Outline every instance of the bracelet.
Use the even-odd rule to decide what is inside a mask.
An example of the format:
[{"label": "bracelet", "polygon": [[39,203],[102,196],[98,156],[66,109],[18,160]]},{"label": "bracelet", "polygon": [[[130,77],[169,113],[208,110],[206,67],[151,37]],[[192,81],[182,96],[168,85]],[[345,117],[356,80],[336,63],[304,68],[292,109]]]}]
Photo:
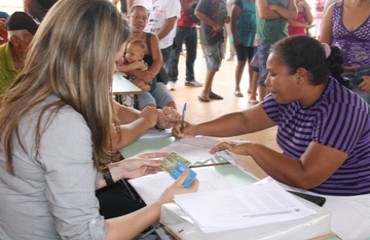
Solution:
[{"label": "bracelet", "polygon": [[108,186],[113,184],[115,183],[113,179],[110,171],[108,167],[107,167],[103,169],[102,170],[103,177],[105,181]]}]

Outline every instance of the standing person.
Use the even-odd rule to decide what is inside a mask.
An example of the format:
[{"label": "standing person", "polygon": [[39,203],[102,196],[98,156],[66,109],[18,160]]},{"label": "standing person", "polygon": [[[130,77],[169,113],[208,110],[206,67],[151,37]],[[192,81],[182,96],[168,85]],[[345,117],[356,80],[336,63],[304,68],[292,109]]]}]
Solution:
[{"label": "standing person", "polygon": [[344,0],[330,6],[329,6],[322,23],[320,38],[321,41],[330,45],[338,46],[343,50],[345,58],[344,59],[345,71],[342,76],[349,78],[353,87],[353,91],[360,95],[363,98],[370,104],[370,29],[370,1],[366,0]]},{"label": "standing person", "polygon": [[[332,218],[332,230],[342,239],[366,239],[370,234],[369,222],[370,180],[370,108],[364,100],[341,84],[336,79],[329,76],[331,71],[339,73],[337,69],[342,59],[337,48],[324,48],[320,42],[308,36],[292,36],[279,41],[272,47],[267,63],[269,72],[265,83],[271,93],[264,98],[262,103],[238,112],[228,114],[207,122],[196,124],[185,123],[182,129],[178,123],[173,129],[173,133],[178,137],[201,135],[220,137],[230,137],[254,132],[277,126],[277,141],[282,151],[277,151],[259,143],[248,141],[236,143],[220,143],[212,149],[211,153],[226,149],[236,154],[251,156],[260,167],[270,176],[278,181],[291,186],[311,191],[317,194],[338,196],[334,201],[345,201],[350,202],[351,197],[355,202],[349,203],[348,208],[353,212],[360,213],[358,218],[343,218],[348,210],[344,208],[335,208],[329,201],[324,206],[333,214],[337,214],[342,217]],[[348,229],[347,225],[351,225],[357,227]]]},{"label": "standing person", "polygon": [[234,46],[237,57],[238,62],[235,71],[235,82],[236,82],[234,95],[237,97],[244,97],[240,90],[240,84],[245,66],[248,61],[249,85],[249,89],[253,89],[251,87],[253,71],[251,65],[250,65],[255,49],[254,45],[256,32],[256,13],[255,0],[236,0],[232,8],[231,17],[231,30],[234,42]]},{"label": "standing person", "polygon": [[217,94],[212,91],[212,86],[215,74],[220,68],[223,57],[224,28],[225,23],[230,21],[230,17],[227,16],[227,7],[226,0],[200,0],[195,10],[195,14],[197,18],[201,21],[201,34],[202,42],[204,46],[206,55],[207,71],[204,87],[202,93],[198,97],[200,101],[204,102],[208,102],[212,99],[221,100],[224,98]]},{"label": "standing person", "polygon": [[28,13],[39,22],[41,22],[42,21],[49,10],[58,0],[24,0],[24,11]]},{"label": "standing person", "polygon": [[152,4],[149,10],[149,16],[147,24],[145,31],[157,35],[163,59],[163,65],[168,73],[169,66],[169,62],[171,53],[173,46],[176,33],[176,21],[180,16],[181,6],[179,0],[152,0]]},{"label": "standing person", "polygon": [[258,44],[257,51],[259,63],[259,71],[258,90],[259,98],[262,99],[266,96],[267,92],[264,83],[267,75],[266,64],[267,59],[271,45],[279,40],[284,38],[288,36],[287,25],[288,27],[288,21],[297,17],[297,12],[295,4],[295,0],[256,0],[257,12],[257,38]]},{"label": "standing person", "polygon": [[[115,121],[113,116],[110,93],[115,66],[115,62],[122,58],[124,42],[129,34],[128,25],[114,5],[107,0],[64,0],[58,2],[50,11],[42,22],[27,56],[25,67],[0,102],[0,219],[0,239],[132,239],[142,231],[159,219],[161,205],[171,201],[174,194],[193,191],[197,188],[198,181],[187,189],[180,187],[187,176],[187,172],[166,190],[156,202],[134,213],[108,220],[99,215],[99,204],[94,191],[123,178],[131,178],[158,171],[160,163],[149,158],[163,156],[163,154],[147,154],[115,163],[110,163],[115,157],[111,152],[108,144]],[[89,29],[82,35],[81,29]]]},{"label": "standing person", "polygon": [[313,21],[313,16],[311,10],[311,8],[305,0],[297,0],[296,4],[298,12],[298,14],[296,18],[289,21],[288,30],[289,37],[290,36],[295,35],[309,35],[309,29],[313,27],[315,25],[312,25]]},{"label": "standing person", "polygon": [[[196,59],[197,53],[198,38],[197,33],[196,24],[189,14],[185,13],[183,5],[184,6],[191,4],[197,4],[198,0],[180,0],[182,6],[181,11],[181,15],[177,22],[177,28],[176,35],[174,39],[174,44],[175,48],[172,50],[169,65],[168,73],[169,77],[168,88],[171,90],[175,90],[175,85],[178,78],[178,67],[180,52],[181,54],[183,44],[185,43],[186,51],[186,69],[185,86],[194,87],[202,87],[203,85],[197,81],[196,82],[194,71],[194,63]],[[194,6],[188,6],[191,8]]]},{"label": "standing person", "polygon": [[29,46],[38,28],[38,23],[36,23],[30,15],[24,12],[14,12],[8,19],[6,22],[7,33],[8,35],[9,41],[0,46],[0,94],[4,94],[7,89],[13,82],[18,74],[24,67],[26,55],[28,51]]}]

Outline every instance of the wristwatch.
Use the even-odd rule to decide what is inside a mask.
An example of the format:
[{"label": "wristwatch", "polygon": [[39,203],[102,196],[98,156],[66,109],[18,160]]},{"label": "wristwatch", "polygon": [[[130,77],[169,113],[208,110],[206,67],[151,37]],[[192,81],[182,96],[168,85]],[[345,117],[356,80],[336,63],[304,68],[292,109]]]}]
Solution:
[{"label": "wristwatch", "polygon": [[102,169],[102,173],[105,181],[107,185],[111,185],[115,183],[113,179],[110,171],[108,167],[106,167]]}]

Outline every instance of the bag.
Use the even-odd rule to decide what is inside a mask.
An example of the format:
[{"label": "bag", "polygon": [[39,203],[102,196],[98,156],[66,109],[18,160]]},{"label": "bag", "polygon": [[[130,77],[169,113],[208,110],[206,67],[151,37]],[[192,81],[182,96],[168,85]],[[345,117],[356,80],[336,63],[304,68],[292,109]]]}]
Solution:
[{"label": "bag", "polygon": [[156,76],[157,80],[157,82],[161,82],[165,84],[166,85],[168,83],[169,79],[169,77],[164,67],[162,66],[159,72]]},{"label": "bag", "polygon": [[188,15],[188,16],[194,23],[199,24],[200,24],[200,21],[194,14],[195,9],[198,3],[198,0],[192,0],[188,2],[179,1],[181,2],[182,12],[183,10],[184,14]]}]

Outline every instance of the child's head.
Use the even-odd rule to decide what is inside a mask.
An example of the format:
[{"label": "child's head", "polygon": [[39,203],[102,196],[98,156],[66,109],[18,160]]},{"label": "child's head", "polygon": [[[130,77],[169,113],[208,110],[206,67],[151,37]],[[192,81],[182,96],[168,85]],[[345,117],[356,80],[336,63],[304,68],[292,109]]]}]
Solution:
[{"label": "child's head", "polygon": [[143,59],[144,56],[147,48],[145,43],[143,41],[139,40],[133,40],[127,44],[125,55],[125,59],[128,63],[132,63]]}]

